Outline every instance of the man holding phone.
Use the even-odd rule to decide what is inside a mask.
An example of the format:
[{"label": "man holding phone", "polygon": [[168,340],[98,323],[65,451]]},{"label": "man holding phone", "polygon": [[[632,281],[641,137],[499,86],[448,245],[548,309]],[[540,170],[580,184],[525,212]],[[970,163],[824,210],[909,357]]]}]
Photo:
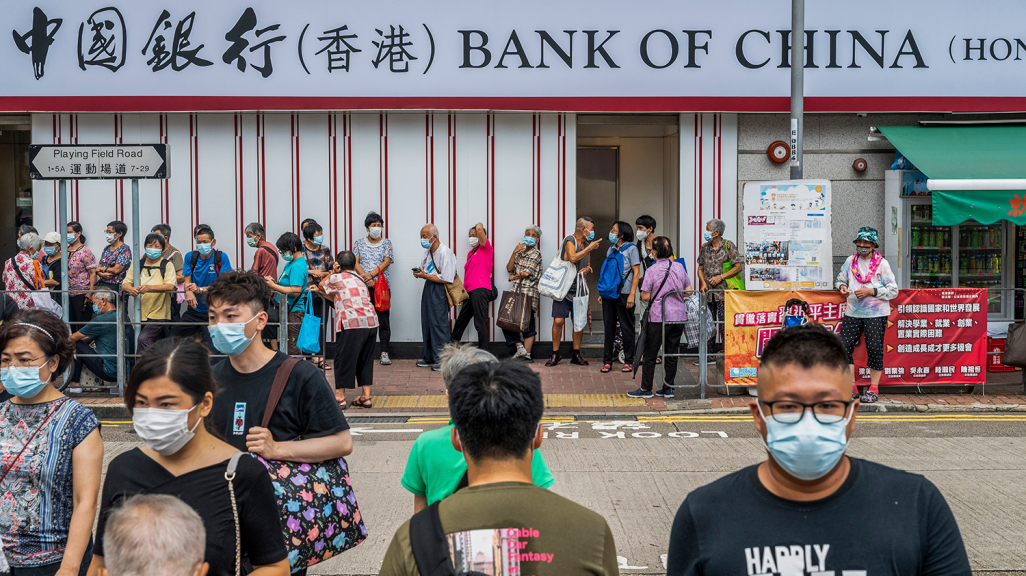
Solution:
[{"label": "man holding phone", "polygon": [[457,271],[457,260],[451,249],[440,242],[437,227],[432,224],[427,224],[421,228],[420,237],[421,247],[425,249],[420,267],[412,270],[415,277],[426,281],[422,294],[421,311],[421,318],[423,342],[423,359],[417,363],[417,367],[430,367],[435,371],[440,371],[441,350],[452,339],[448,320],[449,308],[446,285],[453,282]]}]

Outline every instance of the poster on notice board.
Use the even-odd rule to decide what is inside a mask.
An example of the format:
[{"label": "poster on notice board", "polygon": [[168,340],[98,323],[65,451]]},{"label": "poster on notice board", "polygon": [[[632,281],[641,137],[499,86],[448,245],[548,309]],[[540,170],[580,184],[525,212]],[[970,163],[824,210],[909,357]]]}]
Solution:
[{"label": "poster on notice board", "polygon": [[747,290],[807,290],[828,289],[832,287],[831,194],[830,182],[826,180],[796,180],[775,182],[753,182],[745,184],[743,195],[745,282]]}]

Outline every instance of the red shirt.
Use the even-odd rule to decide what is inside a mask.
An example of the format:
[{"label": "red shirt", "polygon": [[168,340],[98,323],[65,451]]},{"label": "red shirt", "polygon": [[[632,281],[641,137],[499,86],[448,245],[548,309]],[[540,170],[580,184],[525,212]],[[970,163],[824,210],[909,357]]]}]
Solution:
[{"label": "red shirt", "polygon": [[250,270],[257,273],[262,277],[268,276],[277,277],[278,253],[275,246],[266,241],[262,241],[257,247],[252,266]]}]

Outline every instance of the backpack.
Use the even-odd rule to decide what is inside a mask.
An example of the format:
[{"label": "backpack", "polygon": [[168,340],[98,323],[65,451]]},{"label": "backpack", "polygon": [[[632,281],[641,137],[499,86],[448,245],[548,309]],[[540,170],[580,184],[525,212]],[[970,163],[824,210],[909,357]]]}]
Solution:
[{"label": "backpack", "polygon": [[[781,329],[804,325],[809,322],[810,314],[809,306],[807,302],[798,298],[790,298],[784,305],[784,313],[781,326]],[[791,314],[791,310],[797,306],[801,308],[797,314]]]},{"label": "backpack", "polygon": [[409,523],[409,535],[412,552],[419,572],[422,576],[454,576],[455,572],[450,552],[447,536],[441,524],[438,509],[440,502],[436,502],[412,516]]},{"label": "backpack", "polygon": [[625,244],[621,248],[612,252],[603,262],[600,272],[597,287],[600,297],[607,299],[614,299],[619,298],[626,276],[623,271],[625,265],[624,250],[632,244]]},{"label": "backpack", "polygon": [[[160,278],[163,279],[164,275],[165,275],[168,263],[168,259],[161,259],[159,263]],[[156,267],[152,266],[145,266],[145,257],[140,260],[139,284],[142,285],[142,270],[147,269],[152,269]]]},{"label": "backpack", "polygon": [[[215,250],[213,254],[214,265],[215,271],[215,275],[219,275],[222,267],[221,260],[221,251]],[[199,255],[198,251],[191,251],[192,256],[190,260],[190,269],[195,273],[195,268],[199,260]]]}]

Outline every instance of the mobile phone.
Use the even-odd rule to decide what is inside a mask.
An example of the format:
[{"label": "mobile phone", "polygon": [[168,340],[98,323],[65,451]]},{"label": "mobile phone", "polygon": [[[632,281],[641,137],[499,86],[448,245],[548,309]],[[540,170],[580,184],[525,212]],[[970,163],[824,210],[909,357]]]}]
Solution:
[{"label": "mobile phone", "polygon": [[420,271],[421,269],[419,267],[416,267],[412,268],[412,271],[415,272],[415,273]]}]

